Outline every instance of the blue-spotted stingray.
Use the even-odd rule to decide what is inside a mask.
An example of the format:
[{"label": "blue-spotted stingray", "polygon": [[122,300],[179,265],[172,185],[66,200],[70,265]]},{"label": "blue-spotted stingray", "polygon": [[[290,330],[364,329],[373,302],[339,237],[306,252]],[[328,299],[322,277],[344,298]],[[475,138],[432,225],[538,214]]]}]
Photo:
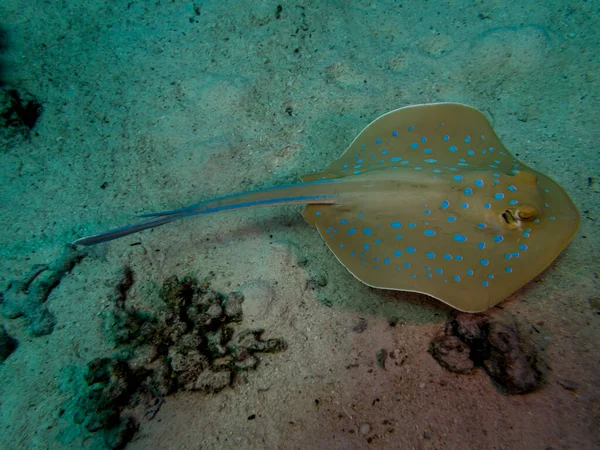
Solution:
[{"label": "blue-spotted stingray", "polygon": [[328,247],[353,276],[370,287],[425,293],[463,311],[478,312],[497,304],[543,271],[571,241],[579,226],[580,216],[569,196],[555,181],[518,161],[503,145],[482,113],[466,104],[438,103],[400,108],[377,118],[360,133],[345,152],[322,172],[301,177],[302,183],[236,194],[198,203],[185,208],[145,215],[142,222],[76,240],[75,244],[90,245],[108,241],[187,217],[244,208],[290,204],[306,204],[302,214],[306,221],[317,229]]}]

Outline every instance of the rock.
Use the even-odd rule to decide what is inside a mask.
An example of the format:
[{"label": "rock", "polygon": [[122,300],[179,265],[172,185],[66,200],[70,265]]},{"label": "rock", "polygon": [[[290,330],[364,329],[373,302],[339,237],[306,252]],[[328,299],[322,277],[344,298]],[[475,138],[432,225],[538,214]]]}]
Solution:
[{"label": "rock", "polygon": [[224,302],[225,303],[224,308],[225,315],[229,321],[238,322],[242,320],[243,311],[242,308],[242,304],[244,300],[244,296],[238,292],[231,292]]},{"label": "rock", "polygon": [[430,345],[429,353],[445,368],[456,373],[469,373],[476,367],[482,367],[494,381],[502,392],[509,394],[523,394],[539,388],[545,383],[545,373],[546,367],[539,357],[534,345],[521,333],[514,318],[507,313],[497,308],[493,308],[488,312],[479,314],[459,313],[446,325],[443,333],[435,338]]},{"label": "rock", "polygon": [[171,360],[171,366],[174,372],[176,372],[179,385],[188,390],[192,389],[196,380],[201,373],[209,367],[209,362],[208,358],[197,351],[192,351],[186,354],[176,353],[170,354]]},{"label": "rock", "polygon": [[[23,138],[29,138],[30,134],[43,110],[42,106],[33,95],[21,89],[6,85],[0,87],[0,140],[7,142],[9,144]],[[6,144],[5,148],[11,148]]]},{"label": "rock", "polygon": [[446,369],[456,373],[469,373],[474,369],[475,365],[473,361],[470,357],[470,349],[469,345],[461,341],[457,336],[449,335],[443,335],[435,338],[430,345],[430,352],[435,359]]},{"label": "rock", "polygon": [[208,393],[215,393],[220,391],[229,385],[232,379],[232,375],[230,371],[216,372],[208,371],[204,371],[197,379],[192,389]]},{"label": "rock", "polygon": [[3,326],[0,326],[0,363],[5,361],[12,352],[17,348],[18,342],[8,334]]},{"label": "rock", "polygon": [[2,306],[2,315],[11,319],[24,316],[29,327],[31,334],[36,337],[50,334],[53,330],[56,322],[54,315],[48,310],[45,304],[52,291],[60,282],[63,276],[69,273],[76,264],[88,254],[84,251],[80,250],[69,244],[64,247],[61,253],[55,260],[48,264],[34,265],[28,274],[17,280],[12,280],[5,292],[0,293],[0,302]]}]

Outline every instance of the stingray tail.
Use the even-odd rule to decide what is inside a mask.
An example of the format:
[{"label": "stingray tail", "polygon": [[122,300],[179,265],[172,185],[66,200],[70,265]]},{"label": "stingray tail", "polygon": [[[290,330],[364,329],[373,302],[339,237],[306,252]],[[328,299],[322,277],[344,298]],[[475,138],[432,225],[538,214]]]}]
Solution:
[{"label": "stingray tail", "polygon": [[88,246],[110,241],[144,230],[157,227],[177,220],[193,216],[218,212],[257,207],[297,204],[334,204],[336,197],[340,196],[337,189],[325,188],[323,184],[334,182],[338,180],[327,180],[295,184],[231,195],[199,203],[180,209],[141,215],[147,219],[137,223],[81,238],[73,242],[74,244]]}]

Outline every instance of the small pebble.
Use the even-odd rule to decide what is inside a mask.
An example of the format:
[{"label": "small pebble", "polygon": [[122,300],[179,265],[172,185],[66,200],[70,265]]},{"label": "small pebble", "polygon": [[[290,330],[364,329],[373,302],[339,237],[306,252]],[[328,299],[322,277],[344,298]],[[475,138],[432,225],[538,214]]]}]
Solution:
[{"label": "small pebble", "polygon": [[367,435],[370,431],[370,425],[366,423],[365,423],[361,425],[359,430],[359,434],[365,436],[363,435]]}]

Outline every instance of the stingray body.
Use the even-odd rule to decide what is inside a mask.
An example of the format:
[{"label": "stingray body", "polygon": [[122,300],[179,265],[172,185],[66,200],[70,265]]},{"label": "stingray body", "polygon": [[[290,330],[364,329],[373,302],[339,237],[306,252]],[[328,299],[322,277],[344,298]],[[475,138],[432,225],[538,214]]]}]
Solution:
[{"label": "stingray body", "polygon": [[302,183],[237,194],[203,202],[181,209],[142,216],[146,219],[136,224],[80,239],[75,244],[90,245],[111,240],[186,217],[243,208],[289,204],[307,204],[302,214],[306,221],[315,227],[338,260],[361,282],[376,288],[420,292],[436,298],[462,311],[479,312],[495,305],[536,276],[554,260],[576,234],[580,219],[578,211],[564,190],[550,178],[522,164],[504,147],[483,115],[475,109],[461,104],[442,103],[405,107],[385,114],[366,127],[343,154],[320,173],[303,176]]}]

